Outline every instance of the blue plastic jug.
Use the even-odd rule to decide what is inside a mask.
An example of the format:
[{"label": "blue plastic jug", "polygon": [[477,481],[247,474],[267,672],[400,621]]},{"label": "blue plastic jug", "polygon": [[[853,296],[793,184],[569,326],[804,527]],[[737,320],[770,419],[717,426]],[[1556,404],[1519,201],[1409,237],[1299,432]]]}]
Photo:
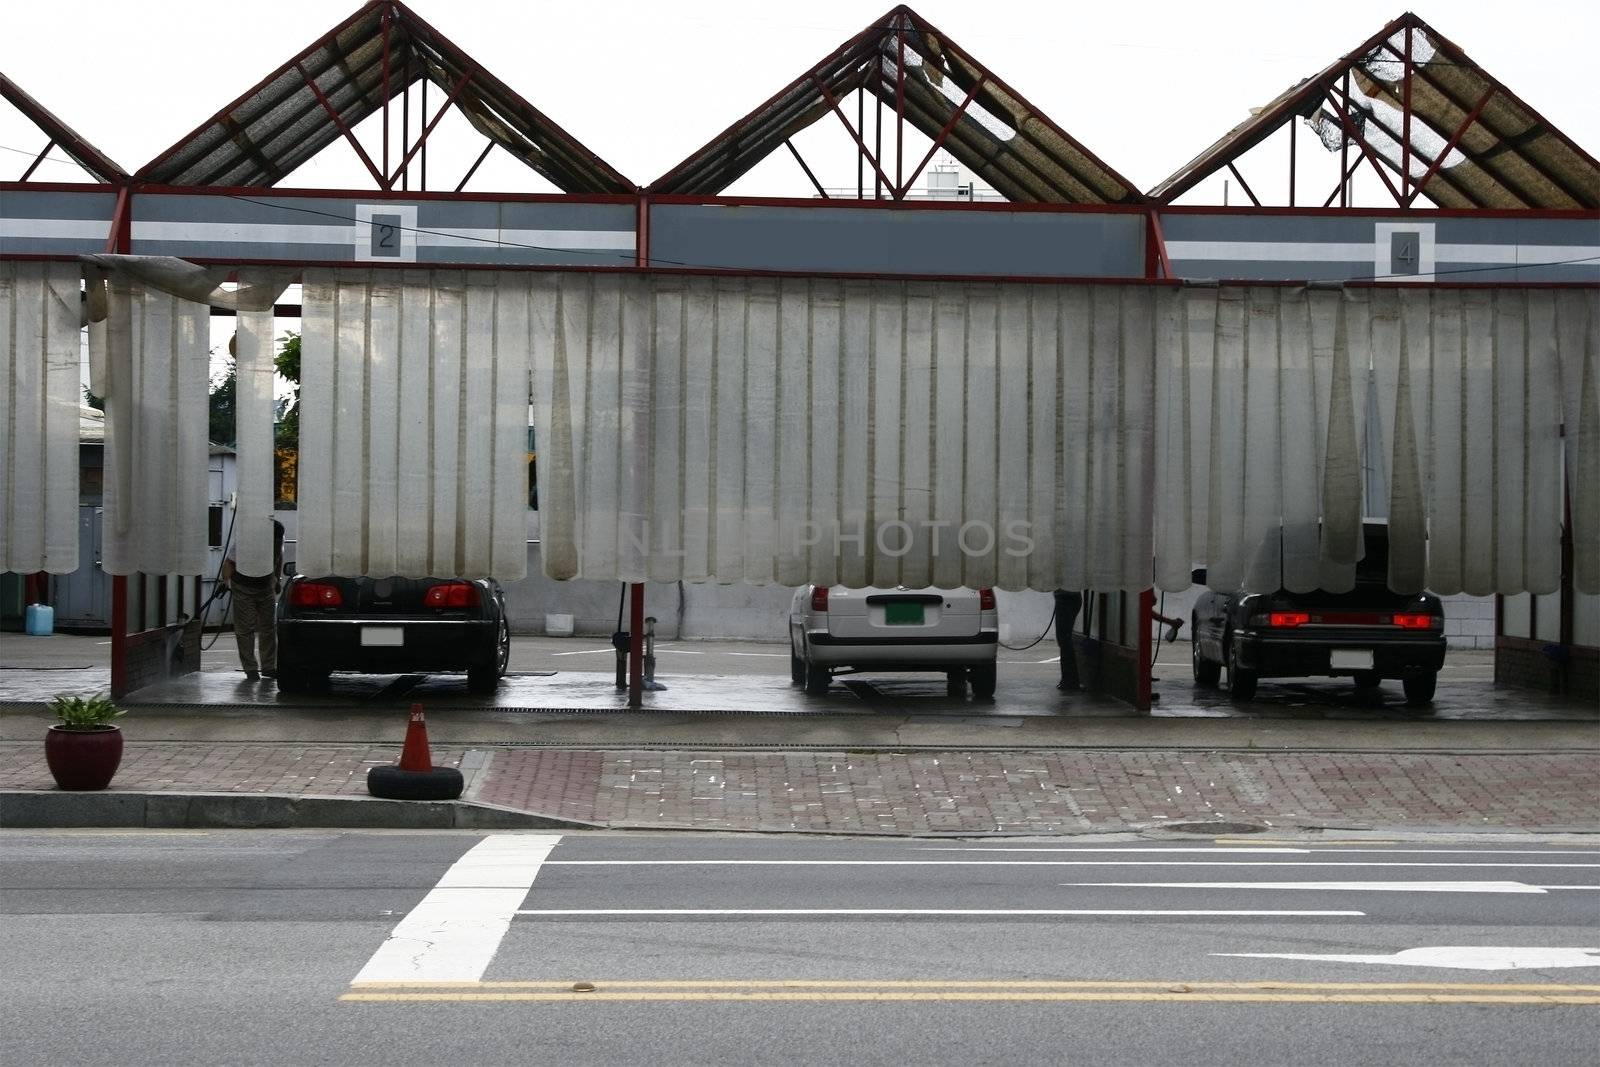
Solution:
[{"label": "blue plastic jug", "polygon": [[28,605],[25,612],[25,633],[32,636],[48,636],[52,634],[54,613],[53,606],[37,603]]}]

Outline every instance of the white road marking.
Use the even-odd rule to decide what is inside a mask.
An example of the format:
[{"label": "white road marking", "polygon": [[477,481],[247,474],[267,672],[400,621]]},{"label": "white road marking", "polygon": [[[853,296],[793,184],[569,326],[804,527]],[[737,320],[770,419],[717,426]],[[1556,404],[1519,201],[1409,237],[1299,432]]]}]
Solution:
[{"label": "white road marking", "polygon": [[1118,909],[523,909],[517,915],[582,917],[593,916],[951,916],[989,917],[993,916],[1219,916],[1284,917],[1364,917],[1365,912],[1349,910]]},{"label": "white road marking", "polygon": [[1060,659],[1060,655],[1048,659],[1036,661],[1037,663],[1042,664],[1057,663]]},{"label": "white road marking", "polygon": [[737,652],[727,652],[726,655],[740,657],[765,658],[786,658],[786,654],[776,653],[759,653]]},{"label": "white road marking", "polygon": [[1475,946],[1438,946],[1407,949],[1391,954],[1212,953],[1217,956],[1416,966],[1478,970],[1496,970],[1580,967],[1600,967],[1600,948]]},{"label": "white road marking", "polygon": [[944,846],[916,846],[913,851],[974,852],[999,854],[1010,853],[1136,853],[1159,854],[1167,853],[1182,854],[1309,854],[1313,849],[1276,846],[1244,847],[1183,847],[1080,847],[1066,848],[1044,847],[966,847]]},{"label": "white road marking", "polygon": [[696,655],[701,655],[705,653],[701,651],[675,649],[660,648],[656,649],[656,654],[673,654]]},{"label": "white road marking", "polygon": [[1029,853],[1033,852],[1066,853],[1086,852],[1175,853],[1357,854],[1400,855],[1423,855],[1427,854],[1466,855],[1600,856],[1600,849],[1560,851],[1552,850],[1428,849],[1295,847],[1271,845],[1256,846],[1152,847],[1032,847],[966,846],[918,846],[913,850],[1000,853]]},{"label": "white road marking", "polygon": [[542,863],[560,840],[560,835],[532,834],[493,834],[480,841],[448,870],[434,888],[398,925],[357,976],[354,981],[479,981],[493,958],[519,906],[523,904]]},{"label": "white road marking", "polygon": [[1209,866],[1268,867],[1332,867],[1347,868],[1370,867],[1472,867],[1561,869],[1600,867],[1600,864],[1560,863],[1556,864],[1447,862],[1309,861],[1282,861],[1128,860],[847,860],[825,859],[650,859],[628,860],[573,860],[549,860],[550,864],[594,866],[985,866]]},{"label": "white road marking", "polygon": [[590,649],[550,653],[551,656],[566,656],[605,653],[617,651],[613,648]]},{"label": "white road marking", "polygon": [[1378,881],[1374,882],[1198,882],[1154,883],[1100,882],[1060,883],[1064,887],[1105,887],[1183,889],[1294,890],[1327,891],[1360,891],[1543,894],[1544,888],[1517,882],[1418,882]]}]

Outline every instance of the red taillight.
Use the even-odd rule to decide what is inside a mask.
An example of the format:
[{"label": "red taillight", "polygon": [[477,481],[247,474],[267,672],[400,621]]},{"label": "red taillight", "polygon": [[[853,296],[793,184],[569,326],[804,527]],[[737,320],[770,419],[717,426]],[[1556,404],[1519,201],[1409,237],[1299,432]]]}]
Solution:
[{"label": "red taillight", "polygon": [[342,605],[342,595],[338,586],[330,583],[303,582],[294,584],[290,592],[290,606],[299,607],[318,608],[337,607]]},{"label": "red taillight", "polygon": [[450,582],[436,585],[430,588],[425,596],[424,603],[426,607],[443,609],[456,608],[469,608],[478,606],[480,602],[479,590],[475,585],[465,582]]},{"label": "red taillight", "polygon": [[996,599],[992,588],[982,588],[978,589],[980,605],[980,610],[985,611],[989,611],[996,610]]},{"label": "red taillight", "polygon": [[1297,627],[1310,622],[1310,614],[1303,612],[1270,612],[1269,617],[1269,625],[1274,628],[1285,627]]},{"label": "red taillight", "polygon": [[1434,617],[1425,613],[1403,613],[1393,615],[1392,621],[1395,626],[1410,629],[1428,629],[1432,627]]},{"label": "red taillight", "polygon": [[828,611],[828,587],[814,587],[811,597],[810,605],[813,612],[824,613]]}]

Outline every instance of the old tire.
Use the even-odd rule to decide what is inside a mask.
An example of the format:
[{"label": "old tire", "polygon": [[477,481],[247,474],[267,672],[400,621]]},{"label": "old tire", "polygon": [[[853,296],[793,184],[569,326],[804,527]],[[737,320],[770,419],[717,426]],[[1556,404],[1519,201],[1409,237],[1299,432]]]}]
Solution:
[{"label": "old tire", "polygon": [[825,667],[820,667],[806,662],[804,689],[808,695],[825,695],[829,688],[831,681],[830,671]]},{"label": "old tire", "polygon": [[1382,679],[1376,671],[1360,671],[1354,677],[1355,687],[1359,690],[1368,690],[1378,688]]},{"label": "old tire", "polygon": [[957,668],[947,671],[947,696],[953,698],[964,698],[967,691],[967,672],[965,668]]},{"label": "old tire", "polygon": [[791,685],[802,686],[806,683],[806,664],[795,651],[791,640]]},{"label": "old tire", "polygon": [[478,694],[492,694],[498,689],[500,674],[494,666],[469,667],[467,674],[467,687],[470,692]]},{"label": "old tire", "polygon": [[436,767],[426,771],[409,771],[393,765],[370,768],[367,779],[368,792],[373,796],[387,799],[408,800],[453,800],[460,797],[464,788],[464,777],[458,769],[446,767]]},{"label": "old tire", "polygon": [[1402,682],[1407,704],[1414,707],[1425,706],[1432,702],[1436,690],[1437,672],[1428,673],[1404,678]]},{"label": "old tire", "polygon": [[1191,629],[1191,656],[1193,676],[1197,687],[1214,688],[1219,684],[1221,673],[1221,664],[1206,659],[1203,655],[1195,631]]},{"label": "old tire", "polygon": [[1230,643],[1228,654],[1229,658],[1228,670],[1230,694],[1234,701],[1249,701],[1255,696],[1259,678],[1257,671],[1243,668],[1238,665],[1236,646]]},{"label": "old tire", "polygon": [[997,683],[997,665],[989,664],[970,668],[969,675],[973,698],[981,700],[989,700],[993,698]]}]

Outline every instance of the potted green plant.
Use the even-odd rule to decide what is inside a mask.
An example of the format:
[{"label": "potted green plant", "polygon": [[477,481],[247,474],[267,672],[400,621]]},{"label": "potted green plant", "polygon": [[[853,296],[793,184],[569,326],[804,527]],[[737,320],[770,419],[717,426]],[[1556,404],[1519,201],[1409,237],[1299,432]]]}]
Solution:
[{"label": "potted green plant", "polygon": [[47,764],[59,788],[74,791],[100,790],[106,788],[119,766],[123,748],[122,732],[112,721],[125,713],[106,696],[87,697],[59,695],[50,703],[50,709],[60,721],[48,729],[45,749]]}]

